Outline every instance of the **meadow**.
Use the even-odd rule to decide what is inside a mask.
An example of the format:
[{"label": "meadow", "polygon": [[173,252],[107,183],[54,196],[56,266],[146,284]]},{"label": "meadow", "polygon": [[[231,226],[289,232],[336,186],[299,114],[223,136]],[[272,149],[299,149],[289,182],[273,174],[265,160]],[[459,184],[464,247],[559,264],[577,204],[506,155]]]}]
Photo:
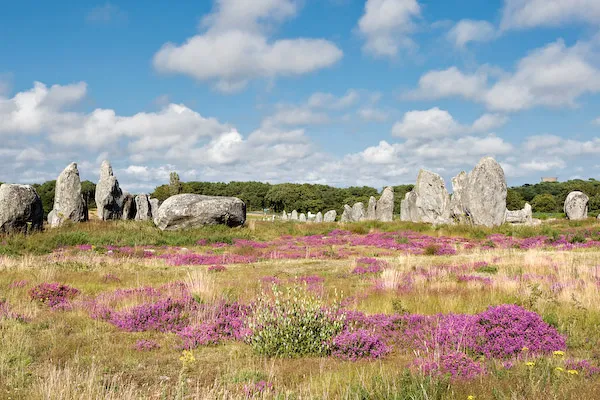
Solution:
[{"label": "meadow", "polygon": [[250,220],[241,228],[210,227],[182,232],[160,232],[150,223],[93,221],[25,236],[0,236],[0,399],[154,399],[272,398],[283,399],[598,399],[600,391],[600,227],[596,220],[569,222],[557,219],[535,227],[503,226],[492,229],[462,226],[437,226],[406,223],[300,224]]}]

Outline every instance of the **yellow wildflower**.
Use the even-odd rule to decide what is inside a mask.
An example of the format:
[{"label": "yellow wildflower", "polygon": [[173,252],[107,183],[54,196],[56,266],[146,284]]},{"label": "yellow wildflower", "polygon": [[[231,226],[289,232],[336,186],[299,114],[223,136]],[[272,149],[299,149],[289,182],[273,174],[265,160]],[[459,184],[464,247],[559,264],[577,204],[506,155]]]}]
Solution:
[{"label": "yellow wildflower", "polygon": [[564,357],[565,354],[564,351],[562,351],[558,350],[560,351],[554,351],[553,354],[555,357]]},{"label": "yellow wildflower", "polygon": [[528,347],[524,346],[526,347],[523,347],[521,351],[523,352],[527,352],[529,350]]},{"label": "yellow wildflower", "polygon": [[473,395],[469,395],[467,398],[467,400],[474,400],[477,398]]},{"label": "yellow wildflower", "polygon": [[572,375],[577,375],[580,373],[576,370],[570,369],[572,370],[568,370],[568,373]]},{"label": "yellow wildflower", "polygon": [[182,356],[179,358],[181,362],[182,362],[184,366],[187,365],[194,363],[196,360],[194,356],[192,351],[185,350],[182,352]]},{"label": "yellow wildflower", "polygon": [[526,366],[530,367],[534,367],[535,366],[535,362],[530,361],[526,363]]},{"label": "yellow wildflower", "polygon": [[556,366],[555,371],[560,372],[564,372],[564,369],[561,367],[557,367]]}]

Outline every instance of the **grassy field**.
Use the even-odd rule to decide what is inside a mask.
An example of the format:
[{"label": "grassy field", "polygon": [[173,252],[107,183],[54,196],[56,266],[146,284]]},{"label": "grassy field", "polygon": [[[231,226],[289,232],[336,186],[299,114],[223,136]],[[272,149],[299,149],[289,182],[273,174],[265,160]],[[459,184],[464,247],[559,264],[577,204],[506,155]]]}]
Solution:
[{"label": "grassy field", "polygon": [[379,399],[598,399],[600,388],[600,225],[593,219],[581,222],[554,221],[535,227],[502,226],[498,228],[442,227],[406,223],[304,224],[250,221],[242,228],[213,227],[183,232],[160,232],[149,223],[92,221],[27,236],[0,237],[0,399],[182,399],[186,398]]}]

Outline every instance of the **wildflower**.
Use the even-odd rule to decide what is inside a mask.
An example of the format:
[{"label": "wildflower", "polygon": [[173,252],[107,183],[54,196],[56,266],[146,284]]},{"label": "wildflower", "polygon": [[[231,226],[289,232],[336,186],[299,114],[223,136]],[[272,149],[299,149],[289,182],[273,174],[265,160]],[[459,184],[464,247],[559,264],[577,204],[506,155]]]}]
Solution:
[{"label": "wildflower", "polygon": [[554,351],[553,354],[555,357],[564,357],[565,353],[566,352],[562,351],[558,350],[559,351]]},{"label": "wildflower", "polygon": [[196,360],[194,356],[192,351],[186,350],[184,350],[181,357],[179,358],[182,363],[184,367],[193,364]]},{"label": "wildflower", "polygon": [[577,375],[580,373],[576,370],[571,369],[567,371],[570,375]]},{"label": "wildflower", "polygon": [[467,400],[474,400],[477,398],[473,395],[469,395],[468,397],[467,395]]},{"label": "wildflower", "polygon": [[523,352],[528,352],[529,350],[529,348],[525,346],[520,350]]},{"label": "wildflower", "polygon": [[564,368],[560,367],[556,367],[555,370],[557,372],[564,372]]},{"label": "wildflower", "polygon": [[530,367],[534,367],[535,366],[535,362],[530,361],[526,363],[526,366]]}]

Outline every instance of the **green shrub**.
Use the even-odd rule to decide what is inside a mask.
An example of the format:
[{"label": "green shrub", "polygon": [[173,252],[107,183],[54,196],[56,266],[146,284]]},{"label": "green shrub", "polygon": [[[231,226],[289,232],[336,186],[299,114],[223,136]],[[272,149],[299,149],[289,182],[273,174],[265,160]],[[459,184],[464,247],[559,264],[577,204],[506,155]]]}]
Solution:
[{"label": "green shrub", "polygon": [[498,271],[498,267],[494,265],[484,265],[477,268],[476,271],[480,273],[493,274],[497,274]]},{"label": "green shrub", "polygon": [[323,356],[329,354],[332,338],[342,331],[345,315],[339,312],[339,303],[332,306],[326,306],[322,299],[299,286],[288,287],[284,291],[273,285],[272,294],[263,292],[256,301],[247,321],[248,327],[252,332],[246,339],[256,353],[268,356],[297,357],[307,355]]}]

